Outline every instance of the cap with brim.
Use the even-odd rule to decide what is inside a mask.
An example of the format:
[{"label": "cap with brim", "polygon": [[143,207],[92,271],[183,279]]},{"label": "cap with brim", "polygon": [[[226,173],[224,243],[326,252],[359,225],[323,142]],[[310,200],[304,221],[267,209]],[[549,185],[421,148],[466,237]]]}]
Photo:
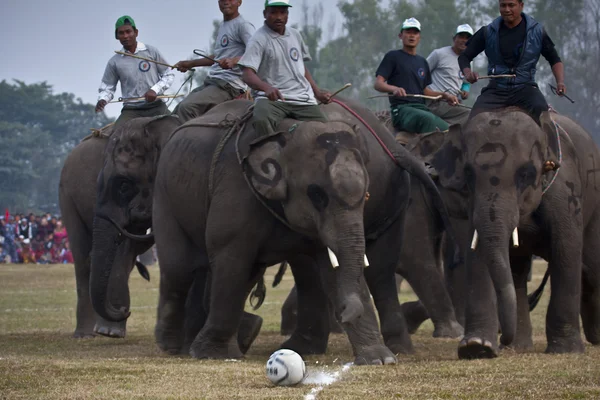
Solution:
[{"label": "cap with brim", "polygon": [[421,32],[421,25],[419,21],[415,18],[410,17],[412,18],[407,19],[403,22],[401,30],[412,29],[416,29]]},{"label": "cap with brim", "polygon": [[124,15],[117,20],[115,25],[115,29],[117,29],[125,25],[130,25],[134,28],[136,28],[136,26],[134,20],[130,16],[126,15]]},{"label": "cap with brim", "polygon": [[290,2],[290,0],[265,0],[265,8],[268,7],[274,6],[293,7],[289,4]]},{"label": "cap with brim", "polygon": [[462,24],[464,25],[459,25],[456,30],[455,35],[457,35],[461,33],[467,33],[471,35],[471,37],[474,33],[473,29],[472,28],[469,24]]}]

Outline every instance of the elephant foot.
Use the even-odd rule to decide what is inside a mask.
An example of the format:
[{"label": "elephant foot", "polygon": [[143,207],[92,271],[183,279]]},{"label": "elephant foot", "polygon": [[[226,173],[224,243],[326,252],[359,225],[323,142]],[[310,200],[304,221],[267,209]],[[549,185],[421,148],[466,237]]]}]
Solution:
[{"label": "elephant foot", "polygon": [[260,316],[248,313],[244,313],[238,331],[238,345],[242,353],[245,354],[248,350],[258,335],[262,326],[263,320]]},{"label": "elephant foot", "polygon": [[548,338],[548,345],[544,353],[554,354],[575,353],[584,353],[584,345],[580,335],[567,338]]},{"label": "elephant foot", "polygon": [[95,338],[96,336],[93,332],[89,332],[79,331],[77,330],[73,332],[72,338],[79,339],[84,339]]},{"label": "elephant foot", "polygon": [[98,323],[94,327],[94,332],[99,335],[112,338],[125,338],[126,334],[126,329],[124,323],[118,323],[118,325],[109,325]]},{"label": "elephant foot", "polygon": [[331,319],[330,320],[330,333],[339,334],[344,334],[345,332],[344,328],[343,327],[335,317]]},{"label": "elephant foot", "polygon": [[429,319],[429,315],[423,304],[419,301],[413,301],[411,302],[406,302],[401,305],[401,308],[405,318],[407,326],[408,332],[413,335],[418,329],[423,322]]},{"label": "elephant foot", "polygon": [[414,353],[414,349],[409,335],[405,335],[405,337],[400,336],[398,337],[388,337],[384,336],[385,346],[395,354],[404,354],[406,355]]},{"label": "elephant foot", "polygon": [[158,346],[161,350],[171,355],[176,355],[182,353],[184,347],[190,347],[188,346],[182,346],[183,340],[182,336],[180,333],[162,328],[160,322],[155,329],[155,339]]},{"label": "elephant foot", "polygon": [[383,345],[374,345],[372,346],[364,347],[357,351],[354,362],[355,365],[389,365],[397,363],[397,359],[392,350]]},{"label": "elephant foot", "polygon": [[461,338],[464,334],[464,328],[456,321],[452,321],[449,323],[440,323],[436,324],[433,334],[433,338]]},{"label": "elephant foot", "polygon": [[325,354],[327,347],[328,342],[328,338],[326,335],[325,339],[321,338],[316,338],[313,336],[305,335],[300,333],[294,332],[290,338],[282,343],[281,348],[284,348],[296,351],[299,354],[303,356],[308,355]]},{"label": "elephant foot", "polygon": [[489,359],[494,358],[498,356],[498,350],[494,346],[491,341],[487,340],[477,337],[471,337],[462,340],[459,345],[458,352],[459,359]]},{"label": "elephant foot", "polygon": [[596,310],[594,308],[587,306],[582,306],[581,311],[581,317],[583,325],[584,332],[586,340],[593,345],[600,345],[600,312],[593,312]]},{"label": "elephant foot", "polygon": [[189,353],[193,358],[200,359],[239,359],[243,358],[243,354],[240,350],[237,341],[223,342],[216,342],[203,338],[195,340],[190,349]]}]

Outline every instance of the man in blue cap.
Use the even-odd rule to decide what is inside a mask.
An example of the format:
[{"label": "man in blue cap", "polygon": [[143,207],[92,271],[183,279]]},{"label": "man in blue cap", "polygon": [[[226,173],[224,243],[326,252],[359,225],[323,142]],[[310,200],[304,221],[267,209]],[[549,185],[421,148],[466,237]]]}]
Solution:
[{"label": "man in blue cap", "polygon": [[487,87],[483,88],[481,94],[474,105],[471,116],[482,110],[496,109],[508,106],[516,106],[526,111],[539,123],[540,114],[549,109],[548,105],[535,80],[536,66],[540,56],[544,56],[551,66],[557,85],[557,92],[560,96],[566,93],[566,87],[564,83],[564,67],[552,41],[541,24],[523,12],[523,0],[499,0],[500,17],[496,18],[493,22],[477,31],[467,44],[466,48],[459,58],[459,65],[467,80],[472,83],[478,80],[478,74],[470,69],[470,63],[480,52],[485,51],[488,61],[488,75],[516,75],[516,78],[501,78],[491,79]]},{"label": "man in blue cap", "polygon": [[265,23],[252,37],[243,56],[238,63],[244,68],[242,78],[255,92],[255,102],[253,127],[263,136],[273,133],[280,121],[287,117],[302,120],[327,121],[317,104],[317,100],[327,104],[330,100],[330,94],[319,89],[303,62],[311,60],[307,47],[303,40],[299,31],[290,27],[286,27],[290,5],[288,0],[266,0],[264,12]]},{"label": "man in blue cap", "polygon": [[374,87],[377,91],[392,94],[389,99],[391,108],[392,121],[395,129],[412,133],[425,133],[437,130],[447,130],[449,126],[444,120],[432,113],[430,109],[426,106],[423,98],[410,96],[415,95],[440,96],[445,101],[452,105],[458,104],[458,100],[455,95],[447,92],[437,92],[428,87],[432,82],[430,70],[426,59],[421,56],[417,55],[417,47],[420,41],[421,24],[416,18],[409,18],[403,22],[399,36],[403,44],[402,50],[394,50],[387,53],[376,71],[376,81]]},{"label": "man in blue cap", "polygon": [[[100,95],[96,107],[96,112],[102,111],[108,102],[113,99],[117,84],[121,82],[121,90],[124,102],[121,114],[114,125],[116,127],[133,118],[155,116],[169,113],[165,103],[156,97],[165,92],[172,84],[174,75],[169,67],[132,57],[119,54],[116,54],[108,61],[99,90]],[[115,36],[123,46],[122,52],[131,54],[168,64],[162,55],[156,48],[137,41],[138,33],[134,19],[126,15],[119,18],[115,25]],[[126,100],[133,98],[143,98],[143,100]]]}]

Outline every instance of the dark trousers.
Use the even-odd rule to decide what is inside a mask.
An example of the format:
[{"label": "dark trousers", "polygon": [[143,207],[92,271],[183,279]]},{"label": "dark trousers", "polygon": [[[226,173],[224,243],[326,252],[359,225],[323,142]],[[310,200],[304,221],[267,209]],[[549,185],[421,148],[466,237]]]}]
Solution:
[{"label": "dark trousers", "polygon": [[170,113],[166,105],[163,101],[160,99],[152,103],[146,104],[140,107],[123,107],[120,115],[114,124],[115,128],[119,126],[132,119],[142,117],[152,117],[166,114]]},{"label": "dark trousers", "polygon": [[260,136],[270,136],[275,133],[278,124],[285,118],[291,118],[303,121],[313,120],[314,121],[326,122],[328,120],[321,110],[318,105],[310,105],[312,104],[303,105],[291,104],[279,101],[271,101],[267,99],[255,100],[255,107],[253,113],[253,126]]},{"label": "dark trousers", "polygon": [[217,105],[226,101],[234,99],[244,92],[235,88],[225,81],[207,78],[202,86],[195,89],[182,101],[178,104],[173,113],[179,116],[181,121],[185,122],[191,119],[201,116]]},{"label": "dark trousers", "polygon": [[547,102],[543,95],[537,86],[533,85],[521,85],[512,87],[504,88],[497,87],[492,84],[482,89],[481,94],[477,99],[474,105],[471,113],[471,117],[475,115],[479,112],[506,107],[511,106],[519,107],[531,115],[539,125],[539,117],[543,111],[547,111],[549,107]]}]

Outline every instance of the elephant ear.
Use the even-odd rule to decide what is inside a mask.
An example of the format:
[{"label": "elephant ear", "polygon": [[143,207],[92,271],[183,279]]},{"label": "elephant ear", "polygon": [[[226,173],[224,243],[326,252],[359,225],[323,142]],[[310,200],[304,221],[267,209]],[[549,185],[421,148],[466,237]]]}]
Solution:
[{"label": "elephant ear", "polygon": [[546,158],[544,166],[544,171],[547,172],[552,171],[559,167],[560,155],[560,138],[557,126],[551,116],[550,112],[542,112],[540,116],[540,124],[546,136],[547,141]]},{"label": "elephant ear", "polygon": [[459,191],[463,189],[466,183],[464,174],[465,156],[463,149],[462,130],[461,125],[455,124],[450,127],[448,132],[443,133],[443,141],[437,150],[431,155],[429,163],[435,168],[439,175],[439,180],[443,187],[454,190]]},{"label": "elephant ear", "polygon": [[284,175],[283,154],[283,150],[286,144],[286,140],[282,132],[252,144],[249,152],[245,160],[245,169],[252,185],[261,195],[270,200],[281,201],[287,198],[287,183]]},{"label": "elephant ear", "polygon": [[160,146],[159,138],[164,138],[164,142],[169,138],[176,128],[183,124],[180,118],[176,115],[161,115],[155,117],[148,121],[144,128],[144,135],[145,139],[157,142]]}]

